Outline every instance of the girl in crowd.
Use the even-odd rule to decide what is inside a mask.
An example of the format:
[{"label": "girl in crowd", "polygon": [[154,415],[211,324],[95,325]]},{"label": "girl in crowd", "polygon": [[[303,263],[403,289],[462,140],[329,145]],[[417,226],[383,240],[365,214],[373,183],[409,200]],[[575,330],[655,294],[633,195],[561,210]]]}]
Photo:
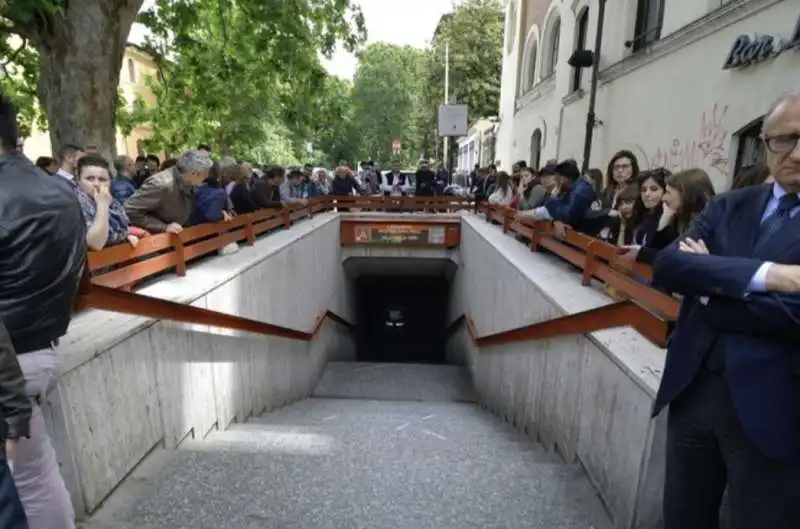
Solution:
[{"label": "girl in crowd", "polygon": [[496,174],[497,182],[496,188],[493,193],[489,196],[488,201],[491,204],[509,206],[513,200],[514,194],[514,189],[511,183],[509,174],[503,171],[501,171]]},{"label": "girl in crowd", "polygon": [[240,165],[232,175],[234,179],[230,188],[229,197],[233,210],[238,214],[244,214],[251,213],[259,209],[253,198],[250,182],[253,173]]},{"label": "girl in crowd", "polygon": [[[625,252],[621,261],[630,263],[634,260],[643,263],[652,264],[659,251],[676,239],[683,232],[691,228],[697,215],[701,213],[709,201],[715,194],[713,186],[707,173],[701,169],[689,169],[673,175],[662,169],[642,173],[642,202],[647,210],[634,232],[632,243],[624,248]],[[648,209],[657,198],[661,203]]]},{"label": "girl in crowd", "polygon": [[633,235],[634,227],[634,212],[641,201],[640,191],[637,185],[630,184],[623,187],[616,195],[616,208],[613,215],[609,215],[607,224],[600,233],[598,237],[602,240],[617,246],[623,246],[630,243]]},{"label": "girl in crowd", "polygon": [[[670,232],[664,232],[669,226],[670,217],[669,212],[665,213],[662,202],[666,188],[666,178],[672,175],[667,169],[660,168],[641,172],[638,179],[640,198],[634,207],[633,220],[634,227],[629,244],[620,248],[619,264],[630,267],[636,261],[647,260],[659,250],[669,244],[675,234]],[[643,248],[646,249],[643,255],[639,256]]]}]

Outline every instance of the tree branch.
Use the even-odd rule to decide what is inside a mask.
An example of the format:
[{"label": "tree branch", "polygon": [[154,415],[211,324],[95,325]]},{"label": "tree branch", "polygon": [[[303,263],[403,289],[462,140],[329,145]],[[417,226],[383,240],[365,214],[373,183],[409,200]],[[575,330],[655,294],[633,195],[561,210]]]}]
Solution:
[{"label": "tree branch", "polygon": [[7,67],[12,63],[13,63],[19,54],[27,45],[28,41],[27,37],[22,37],[22,42],[20,46],[12,53],[10,55],[0,66],[5,74],[10,77]]},{"label": "tree branch", "polygon": [[3,0],[0,0],[0,18],[6,22],[0,30],[0,34],[14,34],[28,40],[34,41],[36,36],[35,30],[24,23],[22,21],[11,18],[8,14],[4,12],[2,4]]}]

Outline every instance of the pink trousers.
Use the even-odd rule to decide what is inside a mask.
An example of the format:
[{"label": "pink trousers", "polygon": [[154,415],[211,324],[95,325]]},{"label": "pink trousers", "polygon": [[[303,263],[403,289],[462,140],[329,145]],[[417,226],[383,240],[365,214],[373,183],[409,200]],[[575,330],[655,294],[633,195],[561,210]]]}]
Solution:
[{"label": "pink trousers", "polygon": [[60,472],[56,455],[45,427],[44,417],[36,399],[44,397],[48,390],[54,387],[60,373],[60,360],[54,347],[19,355],[19,362],[26,380],[26,392],[33,400],[33,412],[30,428],[30,438],[20,440],[15,449],[12,462],[14,480],[28,518],[29,529],[75,529],[75,516],[70,497]]}]

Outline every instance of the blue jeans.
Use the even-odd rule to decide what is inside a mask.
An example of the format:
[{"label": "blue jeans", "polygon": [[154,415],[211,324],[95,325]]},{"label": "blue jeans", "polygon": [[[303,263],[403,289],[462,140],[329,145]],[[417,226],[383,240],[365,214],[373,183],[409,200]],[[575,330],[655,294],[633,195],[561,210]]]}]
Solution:
[{"label": "blue jeans", "polygon": [[4,448],[0,452],[0,528],[7,529],[29,529],[27,519],[14,482],[5,457]]}]

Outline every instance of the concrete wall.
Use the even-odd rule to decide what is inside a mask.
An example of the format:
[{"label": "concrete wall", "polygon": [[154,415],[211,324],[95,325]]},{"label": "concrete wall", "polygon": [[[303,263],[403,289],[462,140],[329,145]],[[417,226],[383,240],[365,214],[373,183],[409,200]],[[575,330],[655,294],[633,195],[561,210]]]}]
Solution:
[{"label": "concrete wall", "polygon": [[[94,510],[104,499],[152,449],[162,444],[172,449],[188,436],[201,438],[211,431],[303,398],[311,392],[329,359],[351,359],[355,349],[349,331],[329,320],[313,342],[308,343],[201,326],[163,322],[100,311],[90,311],[76,316],[60,347],[66,367],[55,389],[48,395],[46,410],[64,475],[79,514]],[[268,236],[232,255],[213,258],[190,267],[186,277],[169,276],[139,293],[301,330],[311,330],[320,313],[328,309],[352,321],[351,295],[341,267],[338,215],[324,214]]]},{"label": "concrete wall", "polygon": [[[666,0],[661,39],[636,54],[624,46],[625,41],[633,37],[637,0],[621,0],[607,3],[601,65],[601,82],[597,102],[597,117],[603,122],[596,130],[591,165],[605,169],[612,154],[623,148],[635,151],[643,168],[664,166],[674,171],[691,167],[700,167],[708,171],[718,190],[730,185],[739,146],[737,132],[762,116],[778,94],[797,86],[800,54],[796,49],[786,51],[777,58],[736,70],[723,70],[722,66],[735,39],[742,34],[767,34],[789,39],[800,13],[796,0],[757,0],[724,3],[720,0]],[[554,157],[582,157],[587,109],[590,72],[583,72],[583,91],[571,92],[572,70],[566,63],[575,45],[575,17],[585,6],[589,6],[588,48],[593,48],[597,24],[597,2],[585,0],[552,0],[550,8],[562,18],[562,29],[559,54],[561,60],[554,79],[540,78],[532,90],[518,98],[516,113],[503,115],[502,134],[498,155],[503,161],[530,158],[532,134],[538,129],[543,133],[542,160]],[[521,72],[509,67],[503,70],[501,92],[508,95],[518,83]],[[540,32],[539,64],[544,53],[544,27],[534,26],[529,32]],[[520,45],[513,53],[521,57],[526,50]]]},{"label": "concrete wall", "polygon": [[[620,528],[656,528],[660,517],[660,493],[663,480],[663,421],[650,421],[650,410],[663,366],[664,353],[630,328],[611,329],[584,336],[575,336],[475,350],[463,326],[447,345],[450,359],[470,367],[481,403],[570,461],[579,461],[587,471]],[[552,257],[530,252],[528,248],[481,218],[471,215],[463,217],[459,269],[456,275],[451,304],[451,322],[464,312],[472,318],[480,336],[609,304],[609,298],[593,288],[580,286],[580,275]]]}]

